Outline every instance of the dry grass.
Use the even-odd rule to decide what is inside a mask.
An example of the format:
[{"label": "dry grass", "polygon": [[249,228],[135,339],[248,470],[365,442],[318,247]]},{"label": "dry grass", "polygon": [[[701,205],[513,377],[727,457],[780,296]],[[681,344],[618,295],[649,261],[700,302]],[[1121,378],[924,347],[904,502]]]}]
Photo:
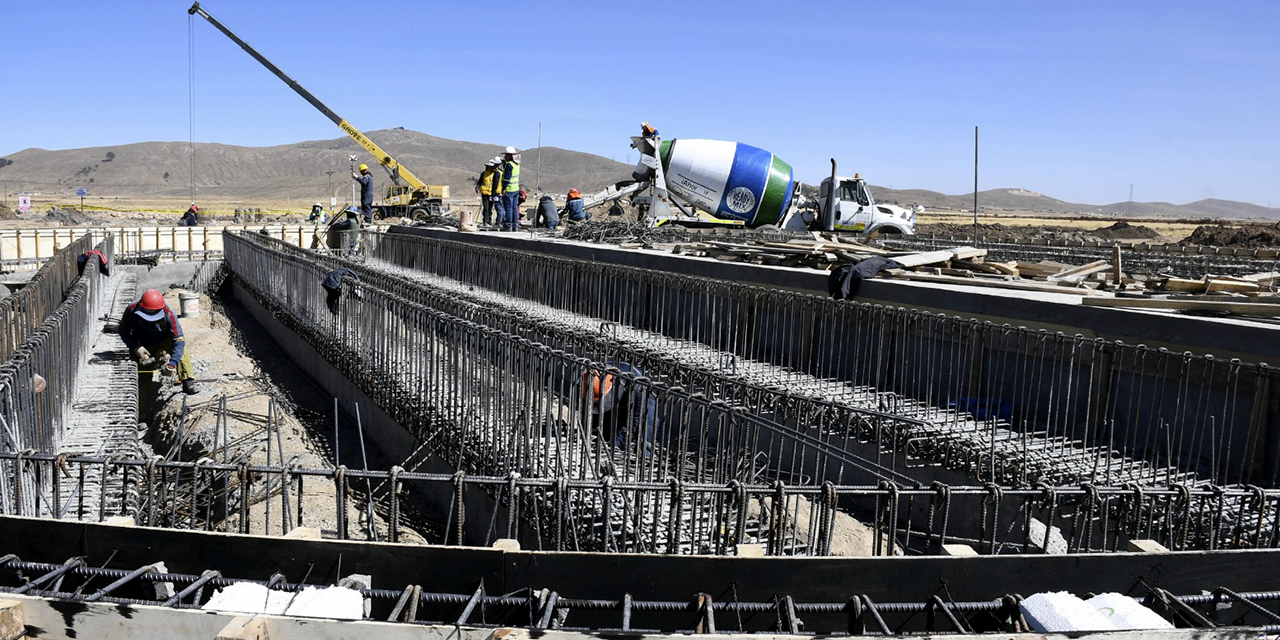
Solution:
[{"label": "dry grass", "polygon": [[[1165,221],[1155,221],[1148,219],[1137,220],[1123,217],[1094,217],[1084,218],[1012,213],[980,214],[977,221],[982,224],[1000,224],[1012,227],[1036,227],[1051,226],[1085,230],[1092,230],[1112,225],[1119,220],[1147,227],[1167,238],[1174,240],[1180,240],[1188,236],[1194,229],[1200,225],[1200,221],[1172,219]],[[973,214],[965,212],[928,211],[917,215],[917,224],[929,224],[942,223],[963,225],[973,223]]]}]

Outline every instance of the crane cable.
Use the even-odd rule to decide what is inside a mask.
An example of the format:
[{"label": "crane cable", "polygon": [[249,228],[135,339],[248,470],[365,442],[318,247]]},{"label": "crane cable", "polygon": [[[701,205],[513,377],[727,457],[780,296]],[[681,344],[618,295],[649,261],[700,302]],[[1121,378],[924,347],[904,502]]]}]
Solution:
[{"label": "crane cable", "polygon": [[188,14],[188,35],[189,89],[189,145],[188,149],[189,163],[189,190],[191,203],[195,205],[194,146],[195,108],[195,30],[194,15]]}]

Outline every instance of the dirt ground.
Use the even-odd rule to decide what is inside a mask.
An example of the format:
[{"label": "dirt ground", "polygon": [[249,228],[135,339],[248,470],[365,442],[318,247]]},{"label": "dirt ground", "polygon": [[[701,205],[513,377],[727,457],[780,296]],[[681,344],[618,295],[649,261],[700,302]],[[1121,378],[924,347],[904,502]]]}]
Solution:
[{"label": "dirt ground", "polygon": [[[1058,225],[1019,226],[996,223],[978,224],[978,232],[980,236],[990,237],[1011,238],[1023,241],[1050,239],[1055,240],[1094,241],[1149,241],[1158,242],[1167,240],[1160,233],[1149,227],[1124,221],[1117,221],[1110,225],[1091,229]],[[921,234],[952,235],[971,235],[973,231],[973,224],[939,223],[917,224],[917,232]]]},{"label": "dirt ground", "polygon": [[[1159,236],[1160,241],[1177,242],[1187,237],[1204,220],[1092,218],[1075,218],[1022,214],[1003,213],[994,215],[984,214],[979,216],[979,233],[990,224],[991,228],[1007,231],[1012,236],[1019,237],[1024,233],[1031,234],[1033,229],[1048,229],[1055,233],[1087,235],[1121,221],[1129,225],[1144,227]],[[972,233],[973,214],[964,212],[927,211],[917,215],[917,232],[924,233],[935,225],[949,225],[941,228],[968,229],[964,231],[949,232],[957,235]],[[1118,238],[1097,238],[1101,240]],[[1023,233],[1019,229],[1029,229]]]},{"label": "dirt ground", "polygon": [[[158,455],[175,460],[191,461],[206,458],[219,463],[244,461],[251,465],[290,464],[309,469],[334,469],[332,438],[333,429],[332,398],[324,398],[275,348],[259,325],[240,307],[226,306],[202,293],[199,316],[180,318],[200,389],[197,395],[185,396],[177,385],[166,385],[158,391],[146,438]],[[319,528],[325,538],[336,537],[334,482],[310,476],[304,483],[302,526]],[[353,485],[347,511],[349,535],[358,539],[367,537],[362,496],[366,487]],[[251,507],[251,533],[264,533],[265,505],[260,501]],[[280,535],[281,496],[277,488],[272,498],[271,534]],[[358,452],[357,434],[345,432],[341,446],[344,454]],[[422,545],[425,539],[402,522],[401,540]],[[227,445],[219,434],[218,417],[225,396]],[[177,289],[169,289],[165,298],[173,310],[181,309]],[[363,466],[359,455],[344,455],[342,462],[354,469]],[[391,465],[373,453],[369,461],[370,468],[388,469]],[[382,540],[389,530],[382,516],[374,514]],[[279,435],[268,429],[269,415],[274,415]],[[355,432],[355,426],[342,417],[344,431]],[[292,495],[291,502],[296,509],[297,495]],[[267,455],[270,436],[271,457]]]},{"label": "dirt ground", "polygon": [[1248,248],[1280,248],[1280,222],[1271,224],[1213,225],[1203,225],[1196,228],[1182,243],[1189,245],[1209,245],[1223,247]]}]

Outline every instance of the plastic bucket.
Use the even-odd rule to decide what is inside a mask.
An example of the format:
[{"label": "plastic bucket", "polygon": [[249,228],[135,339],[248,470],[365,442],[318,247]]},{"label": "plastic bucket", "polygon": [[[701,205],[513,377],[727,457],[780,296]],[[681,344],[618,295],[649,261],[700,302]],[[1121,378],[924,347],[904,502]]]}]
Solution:
[{"label": "plastic bucket", "polygon": [[179,292],[179,298],[182,317],[198,317],[200,308],[199,299],[199,295],[195,293],[185,292]]}]

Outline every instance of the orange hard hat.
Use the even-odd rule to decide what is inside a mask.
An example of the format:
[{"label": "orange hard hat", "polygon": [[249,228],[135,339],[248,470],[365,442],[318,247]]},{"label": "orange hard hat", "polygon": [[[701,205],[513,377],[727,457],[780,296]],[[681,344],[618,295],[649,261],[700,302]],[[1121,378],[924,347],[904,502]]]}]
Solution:
[{"label": "orange hard hat", "polygon": [[614,394],[614,375],[589,369],[584,375],[583,394],[584,399],[593,403],[592,412],[597,413],[611,411],[618,400]]},{"label": "orange hard hat", "polygon": [[149,289],[142,295],[139,306],[144,309],[150,311],[158,311],[166,306],[163,294],[156,289]]},{"label": "orange hard hat", "polygon": [[579,190],[575,188],[571,188],[568,192],[568,197],[575,198],[580,197],[581,194]]}]

